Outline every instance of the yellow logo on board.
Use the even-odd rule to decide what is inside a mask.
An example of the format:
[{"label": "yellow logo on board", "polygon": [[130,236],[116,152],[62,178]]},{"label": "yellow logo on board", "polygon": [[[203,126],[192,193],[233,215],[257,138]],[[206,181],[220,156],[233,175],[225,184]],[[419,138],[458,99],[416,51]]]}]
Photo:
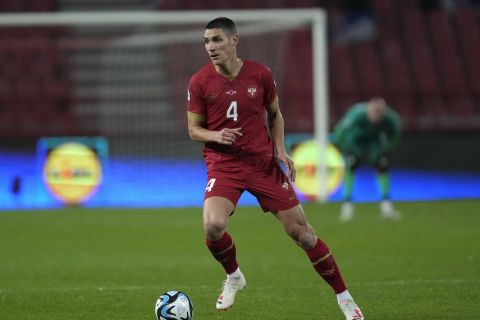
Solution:
[{"label": "yellow logo on board", "polygon": [[48,188],[53,195],[63,202],[69,204],[80,204],[84,202],[93,195],[102,181],[102,169],[101,164],[96,154],[91,149],[80,143],[64,143],[54,149],[49,153],[43,168],[43,174],[44,180]]},{"label": "yellow logo on board", "polygon": [[[296,175],[295,184],[299,190],[301,192],[309,197],[314,198],[316,197],[317,193],[318,180],[316,168],[319,161],[319,148],[314,140],[309,140],[297,145],[293,150],[291,154],[293,161],[294,161],[297,174]],[[342,182],[344,177],[345,167],[342,155],[334,145],[328,144],[326,151],[327,177],[327,189],[328,195],[333,194],[338,188]]]}]

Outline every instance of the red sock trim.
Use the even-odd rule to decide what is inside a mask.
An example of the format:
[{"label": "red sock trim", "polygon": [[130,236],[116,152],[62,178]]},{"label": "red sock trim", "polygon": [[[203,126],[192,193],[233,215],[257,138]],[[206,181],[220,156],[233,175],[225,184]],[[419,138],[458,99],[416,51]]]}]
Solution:
[{"label": "red sock trim", "polygon": [[231,274],[238,268],[238,264],[236,258],[236,248],[232,238],[226,231],[220,240],[214,242],[206,239],[206,244],[212,254],[217,261],[221,263],[227,274]]},{"label": "red sock trim", "polygon": [[340,293],[346,290],[346,286],[342,278],[340,271],[330,250],[326,244],[322,241],[319,238],[314,248],[307,250],[305,250],[314,268],[317,272],[332,288],[336,294]]},{"label": "red sock trim", "polygon": [[305,250],[311,262],[314,263],[318,260],[330,253],[330,249],[328,247],[323,241],[318,238],[317,241],[316,245],[311,249]]}]

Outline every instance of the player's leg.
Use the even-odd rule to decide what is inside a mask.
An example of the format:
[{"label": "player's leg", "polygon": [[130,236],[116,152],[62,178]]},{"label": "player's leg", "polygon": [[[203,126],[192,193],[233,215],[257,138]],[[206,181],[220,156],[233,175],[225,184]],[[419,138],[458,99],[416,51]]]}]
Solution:
[{"label": "player's leg", "polygon": [[360,164],[359,158],[355,153],[349,152],[344,155],[346,169],[343,184],[343,201],[340,216],[340,220],[345,222],[353,219],[354,215],[354,208],[352,199],[353,187],[355,179],[355,172]]},{"label": "player's leg", "polygon": [[355,303],[346,286],[343,279],[339,268],[328,246],[321,240],[317,236],[313,228],[308,223],[302,207],[299,203],[298,205],[289,209],[280,211],[274,213],[275,217],[279,219],[283,226],[286,232],[300,247],[304,249],[314,268],[319,275],[331,286],[337,297],[337,301],[342,311],[348,320],[359,320],[363,319],[362,313]]},{"label": "player's leg", "polygon": [[235,294],[246,286],[245,278],[239,268],[236,256],[236,249],[235,244],[227,229],[229,216],[233,213],[236,204],[241,194],[239,189],[230,187],[222,186],[220,181],[215,186],[215,181],[207,186],[203,210],[203,225],[206,238],[206,244],[213,256],[222,266],[227,274],[227,278],[223,283],[222,292],[217,299],[216,304],[217,310],[226,310],[234,304]]},{"label": "player's leg", "polygon": [[359,320],[363,319],[360,311],[353,301],[347,289],[340,273],[340,271],[327,245],[320,240],[311,226],[307,222],[303,209],[298,200],[293,187],[291,183],[278,165],[274,164],[272,168],[263,172],[259,171],[249,175],[247,190],[256,196],[262,208],[265,212],[272,212],[276,218],[280,220],[286,232],[300,247],[304,249],[318,274],[330,285],[337,295],[340,307],[349,320]]},{"label": "player's leg", "polygon": [[380,188],[382,200],[386,200],[390,198],[390,184],[389,163],[389,159],[387,155],[382,154],[376,160],[377,182]]},{"label": "player's leg", "polygon": [[213,256],[223,267],[227,274],[231,274],[239,267],[236,259],[236,249],[233,240],[227,231],[227,227],[229,215],[234,211],[234,204],[229,200],[222,197],[214,196],[205,200],[203,210],[203,225],[206,238],[206,244]]},{"label": "player's leg", "polygon": [[380,189],[382,200],[380,204],[380,209],[382,217],[389,219],[396,219],[400,218],[401,214],[397,211],[394,208],[390,198],[390,187],[391,185],[390,180],[389,161],[389,157],[386,153],[382,153],[373,159],[376,169],[376,179]]},{"label": "player's leg", "polygon": [[318,274],[328,283],[337,294],[346,290],[346,287],[339,270],[331,253],[327,245],[318,238],[312,227],[308,224],[304,214],[302,206],[300,204],[292,208],[274,213],[274,215],[282,224],[285,231],[295,242],[299,246],[305,250],[313,265]]}]

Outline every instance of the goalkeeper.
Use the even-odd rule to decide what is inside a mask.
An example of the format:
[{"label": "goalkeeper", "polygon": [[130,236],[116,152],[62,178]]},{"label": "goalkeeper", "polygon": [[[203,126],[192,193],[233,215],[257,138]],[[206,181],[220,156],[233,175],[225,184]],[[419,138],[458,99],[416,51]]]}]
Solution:
[{"label": "goalkeeper", "polygon": [[382,199],[380,206],[381,215],[385,218],[394,219],[399,218],[400,214],[394,209],[389,197],[390,191],[389,157],[401,138],[401,120],[397,113],[387,105],[384,99],[376,97],[368,101],[355,104],[349,109],[336,125],[334,132],[334,142],[344,156],[346,168],[343,191],[344,202],[341,208],[340,221],[350,221],[354,215],[354,207],[352,201],[352,192],[356,169],[362,164],[372,165],[377,169],[377,181],[380,187]]}]

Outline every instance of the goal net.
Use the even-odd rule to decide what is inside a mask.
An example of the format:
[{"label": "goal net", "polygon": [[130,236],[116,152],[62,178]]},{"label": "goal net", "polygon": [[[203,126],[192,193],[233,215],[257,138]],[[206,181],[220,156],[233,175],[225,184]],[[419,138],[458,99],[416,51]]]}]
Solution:
[{"label": "goal net", "polygon": [[[31,93],[31,103],[22,103],[23,112],[31,121],[15,131],[27,136],[58,135],[97,135],[105,137],[109,144],[110,161],[108,198],[116,197],[111,189],[127,181],[126,189],[141,189],[143,204],[161,205],[162,194],[167,199],[175,182],[181,188],[191,185],[191,170],[179,164],[201,162],[201,144],[191,142],[188,136],[186,118],[186,90],[190,76],[209,61],[202,40],[205,23],[219,16],[228,16],[236,22],[240,38],[238,50],[241,58],[261,62],[272,69],[278,88],[282,111],[286,120],[286,133],[312,133],[321,149],[326,146],[328,117],[327,108],[325,40],[325,15],[320,9],[291,9],[284,10],[205,11],[169,12],[108,12],[29,14],[13,14],[0,17],[0,35],[4,41],[0,49],[15,56],[19,54],[27,55],[22,67],[12,72],[26,72],[15,77],[20,89]],[[324,187],[319,178],[318,195],[325,198]],[[325,167],[319,159],[318,174],[325,175]],[[8,123],[3,123],[2,132],[9,132]],[[20,101],[24,98],[20,92],[18,98],[6,97]],[[32,120],[31,114],[42,114]],[[31,75],[36,72],[50,75]],[[20,32],[27,36],[17,37]],[[202,187],[195,192],[201,194]]]}]

